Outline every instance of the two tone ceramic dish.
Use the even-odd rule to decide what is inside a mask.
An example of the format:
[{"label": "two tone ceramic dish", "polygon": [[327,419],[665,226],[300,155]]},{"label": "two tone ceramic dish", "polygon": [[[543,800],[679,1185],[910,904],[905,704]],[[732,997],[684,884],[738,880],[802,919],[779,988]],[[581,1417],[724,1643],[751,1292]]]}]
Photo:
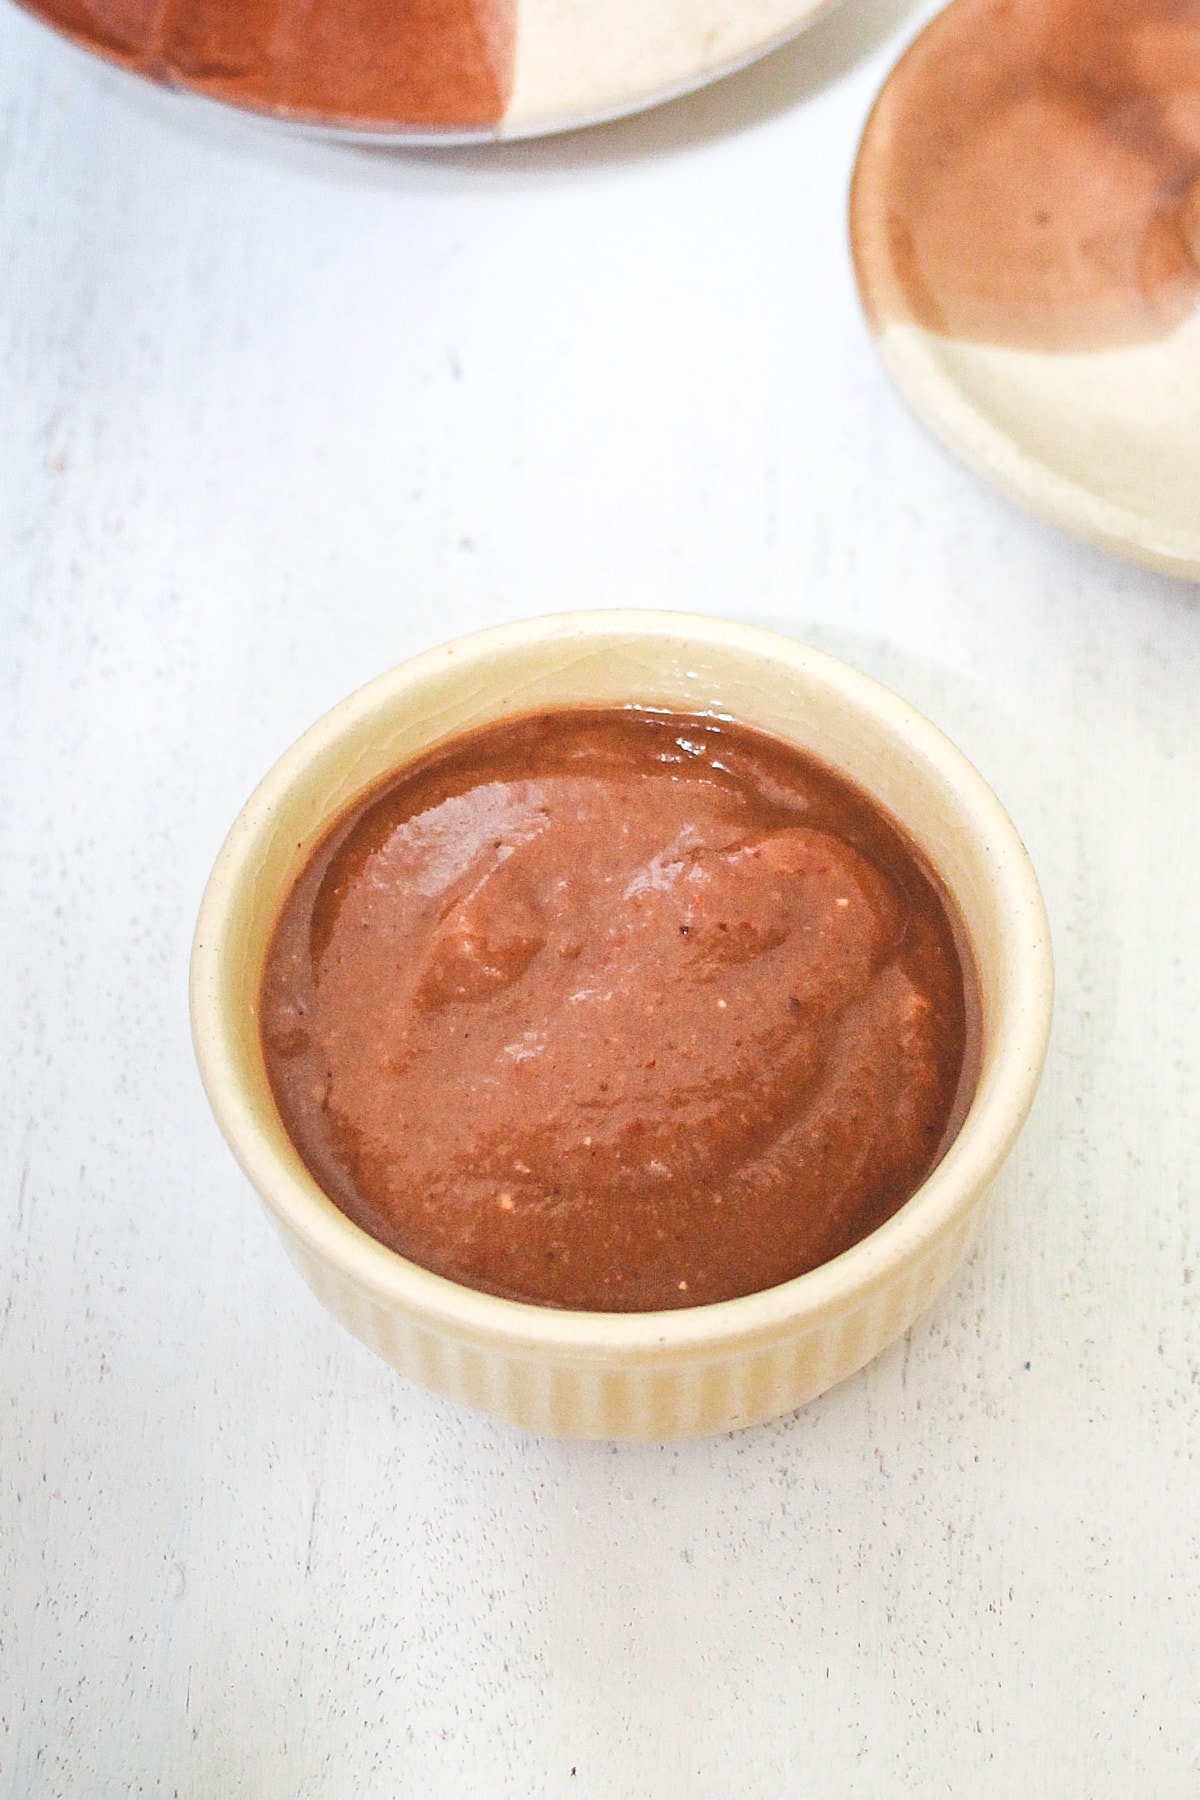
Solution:
[{"label": "two tone ceramic dish", "polygon": [[831,0],[609,0],[409,0],[402,6],[371,0],[245,0],[198,0],[173,8],[132,6],[128,0],[23,0],[31,11],[88,50],[143,77],[294,125],[381,143],[468,141],[522,137],[594,123],[658,103],[724,75],[790,38],[823,12]]},{"label": "two tone ceramic dish", "polygon": [[1185,578],[1200,574],[1200,0],[954,0],[915,41],[890,76],[866,125],[852,188],[851,233],[860,292],[885,365],[911,407],[957,455],[1009,497],[1090,543]]}]

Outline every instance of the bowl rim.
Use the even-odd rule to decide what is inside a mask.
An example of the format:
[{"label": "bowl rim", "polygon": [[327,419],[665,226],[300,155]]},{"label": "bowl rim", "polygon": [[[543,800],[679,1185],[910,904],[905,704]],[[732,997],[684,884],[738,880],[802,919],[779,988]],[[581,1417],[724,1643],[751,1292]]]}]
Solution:
[{"label": "bowl rim", "polygon": [[[216,859],[199,911],[189,971],[192,1037],[202,1083],[220,1128],[243,1171],[283,1228],[378,1304],[434,1331],[517,1355],[555,1354],[570,1361],[661,1360],[682,1355],[720,1357],[778,1337],[816,1329],[833,1315],[863,1307],[901,1269],[922,1262],[996,1176],[1024,1123],[1039,1083],[1048,1044],[1053,1002],[1053,966],[1048,919],[1035,872],[1014,825],[982,775],[942,732],[890,689],[838,659],[775,631],[690,612],[629,608],[558,613],[490,627],[429,649],[374,678],[322,715],[272,766],[241,809]],[[219,976],[237,897],[255,877],[256,847],[270,831],[274,810],[303,772],[373,714],[393,707],[453,662],[459,672],[494,659],[499,652],[570,639],[617,639],[702,641],[712,651],[728,649],[783,664],[809,687],[820,685],[871,718],[941,780],[971,819],[977,841],[986,843],[996,914],[1005,922],[1005,1005],[995,1042],[985,1046],[985,1069],[961,1127],[936,1169],[891,1218],[837,1257],[777,1286],[728,1300],[656,1312],[592,1312],[512,1300],[463,1285],[423,1268],[374,1239],[342,1213],[305,1170],[302,1176],[279,1156],[245,1088]],[[338,814],[332,810],[306,841],[308,850]]]}]

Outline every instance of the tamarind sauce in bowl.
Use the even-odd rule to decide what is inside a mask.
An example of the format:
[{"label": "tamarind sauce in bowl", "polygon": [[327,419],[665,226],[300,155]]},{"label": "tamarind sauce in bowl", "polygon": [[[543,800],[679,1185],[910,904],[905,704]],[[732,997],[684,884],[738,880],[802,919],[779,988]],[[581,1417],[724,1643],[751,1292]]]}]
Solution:
[{"label": "tamarind sauce in bowl", "polygon": [[262,997],[262,1040],[272,1088],[287,1129],[320,1185],[351,1218],[389,1247],[444,1276],[517,1300],[600,1310],[650,1310],[726,1300],[802,1275],[875,1229],[922,1183],[969,1096],[968,1013],[977,1010],[944,898],[902,834],[867,796],[791,747],[730,721],[641,711],[578,709],[501,722],[444,747],[363,799],[324,841],[288,897],[268,958]]},{"label": "tamarind sauce in bowl", "polygon": [[701,616],[622,609],[516,622],[441,646],[383,675],[316,722],[265,777],[234,823],[208,883],[193,944],[190,1011],[200,1074],[218,1123],[306,1281],[336,1317],[394,1367],[438,1393],[533,1430],[564,1436],[663,1439],[727,1430],[786,1413],[856,1370],[903,1332],[949,1281],[983,1224],[990,1191],[1034,1100],[1048,1041],[1054,978],[1045,910],[1028,856],[997,798],[957,749],[899,697],[840,662],[780,635]]}]

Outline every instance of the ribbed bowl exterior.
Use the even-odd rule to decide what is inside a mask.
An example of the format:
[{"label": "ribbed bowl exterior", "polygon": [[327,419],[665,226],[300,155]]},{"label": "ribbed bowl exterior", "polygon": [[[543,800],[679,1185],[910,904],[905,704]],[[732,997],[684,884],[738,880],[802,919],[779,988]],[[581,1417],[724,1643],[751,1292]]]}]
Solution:
[{"label": "ribbed bowl exterior", "polygon": [[535,1433],[567,1438],[659,1441],[716,1434],[768,1421],[802,1406],[857,1371],[902,1335],[951,1279],[983,1227],[988,1197],[984,1192],[922,1254],[899,1266],[867,1299],[799,1332],[785,1324],[765,1341],[713,1350],[669,1350],[632,1364],[619,1354],[607,1361],[538,1349],[522,1356],[501,1344],[484,1344],[418,1323],[405,1310],[379,1302],[280,1224],[285,1248],[317,1297],[350,1332],[396,1370],[440,1396]]}]

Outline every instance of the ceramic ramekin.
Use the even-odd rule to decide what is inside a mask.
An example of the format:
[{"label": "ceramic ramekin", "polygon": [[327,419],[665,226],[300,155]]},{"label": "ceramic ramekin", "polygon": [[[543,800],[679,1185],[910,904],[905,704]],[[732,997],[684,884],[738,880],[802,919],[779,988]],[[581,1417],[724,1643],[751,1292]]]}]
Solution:
[{"label": "ceramic ramekin", "polygon": [[[981,1226],[987,1194],[1029,1111],[1044,1062],[1052,1008],[1052,962],[1047,918],[1035,875],[1013,825],[984,781],[945,737],[891,692],[835,660],[783,637],[715,619],[672,613],[614,611],[564,615],[504,626],[432,650],[372,682],[315,724],[266,776],[234,824],[209,881],[198,922],[191,967],[191,1020],[202,1079],[220,1127],[313,1291],[348,1328],[397,1369],[441,1394],[536,1431],[578,1437],[662,1439],[711,1433],[766,1420],[798,1407],[862,1366],[910,1325],[951,1276]],[[772,1289],[723,1303],[660,1313],[608,1314],[544,1309],[467,1289],[410,1263],[354,1226],[319,1189],[288,1138],[271,1097],[258,1035],[259,988],[271,931],[295,877],[331,823],[379,779],[453,736],[510,715],[579,704],[624,704],[727,715],[793,743],[854,780],[899,821],[939,874],[959,911],[974,957],[982,1000],[982,1063],[975,1097],[957,1139],[922,1188],[881,1228],[829,1264]]]}]

